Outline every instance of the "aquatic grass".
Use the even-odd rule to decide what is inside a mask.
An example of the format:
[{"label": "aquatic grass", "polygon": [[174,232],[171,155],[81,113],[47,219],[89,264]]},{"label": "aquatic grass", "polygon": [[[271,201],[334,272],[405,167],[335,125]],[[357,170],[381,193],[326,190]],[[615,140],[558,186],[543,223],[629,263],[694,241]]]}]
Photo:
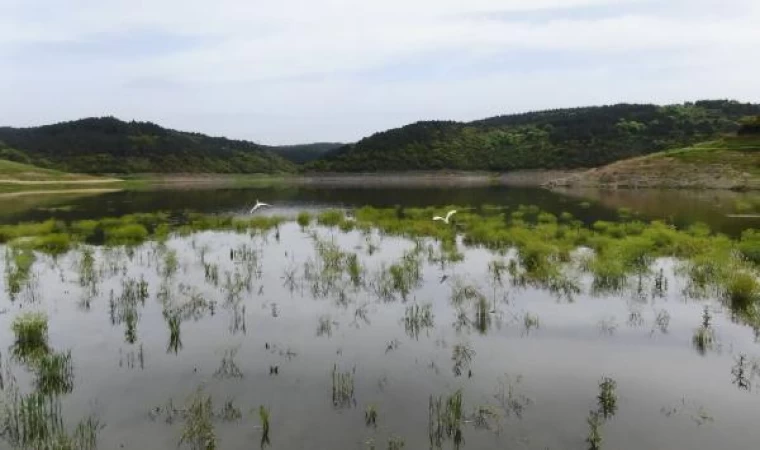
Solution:
[{"label": "aquatic grass", "polygon": [[455,376],[461,376],[464,372],[466,370],[471,373],[470,369],[472,360],[476,353],[470,344],[466,343],[459,343],[454,345],[452,352],[453,372]]},{"label": "aquatic grass", "polygon": [[402,438],[398,436],[391,436],[388,441],[388,450],[402,450],[405,446],[405,440]]},{"label": "aquatic grass", "polygon": [[121,225],[113,228],[106,228],[104,231],[104,235],[105,243],[109,245],[138,245],[145,241],[149,234],[147,229],[142,224],[135,223]]},{"label": "aquatic grass", "polygon": [[588,445],[588,450],[601,450],[603,441],[601,428],[602,430],[603,420],[601,414],[597,411],[591,411],[587,419],[587,422],[589,429],[586,441]]},{"label": "aquatic grass", "polygon": [[332,209],[321,212],[317,215],[317,223],[324,226],[333,227],[341,225],[345,220],[345,215],[343,211],[339,210]]},{"label": "aquatic grass", "polygon": [[34,263],[36,258],[33,252],[28,249],[22,249],[15,247],[6,248],[5,257],[5,264],[6,286],[10,297],[13,302],[17,294],[19,294],[29,281]]},{"label": "aquatic grass", "polygon": [[445,440],[451,439],[455,448],[459,448],[464,439],[462,429],[464,418],[463,396],[461,389],[446,397],[442,396],[436,397],[430,396],[429,400],[428,423],[428,428],[430,448],[441,449]]},{"label": "aquatic grass", "polygon": [[298,213],[297,218],[296,220],[299,226],[303,229],[309,226],[312,220],[311,214],[307,212],[303,211],[302,211]]},{"label": "aquatic grass", "polygon": [[62,353],[54,352],[46,353],[36,359],[33,364],[34,370],[36,375],[34,383],[38,393],[45,395],[59,395],[69,393],[73,390],[73,365],[71,359],[71,350]]},{"label": "aquatic grass", "polygon": [[26,242],[23,244],[32,249],[55,256],[57,256],[67,252],[73,246],[72,237],[66,233],[52,233],[41,236],[37,236]]},{"label": "aquatic grass", "polygon": [[347,271],[352,284],[356,287],[362,286],[363,279],[363,269],[358,259],[358,255],[354,253],[347,255],[346,265]]},{"label": "aquatic grass", "polygon": [[617,410],[617,396],[616,392],[617,384],[615,380],[608,377],[603,377],[599,384],[599,393],[597,397],[599,414],[605,419],[609,419],[614,416]]},{"label": "aquatic grass", "polygon": [[167,346],[167,353],[172,352],[176,355],[182,347],[181,334],[181,315],[176,311],[164,311],[164,315],[169,331],[170,336],[168,345]]},{"label": "aquatic grass", "polygon": [[378,418],[377,406],[374,404],[369,404],[365,411],[365,423],[367,427],[377,427],[377,416]]},{"label": "aquatic grass", "polygon": [[4,412],[2,420],[3,424],[3,430],[2,437],[18,448],[59,448],[52,446],[63,442],[68,441],[63,424],[63,413],[60,401],[57,397],[53,397],[37,392],[22,395],[14,385],[6,395],[6,400],[3,404]]},{"label": "aquatic grass", "polygon": [[214,377],[223,379],[236,378],[243,378],[243,373],[237,364],[234,359],[238,353],[238,348],[225,349],[219,368],[214,373]]},{"label": "aquatic grass", "polygon": [[423,305],[416,304],[406,307],[405,311],[405,315],[403,320],[406,333],[413,339],[418,340],[421,331],[432,329],[434,326],[434,320],[431,302]]},{"label": "aquatic grass", "polygon": [[15,337],[13,348],[13,355],[23,361],[27,361],[41,357],[48,352],[48,320],[47,315],[41,312],[26,312],[17,316],[12,323],[11,328]]},{"label": "aquatic grass", "polygon": [[354,397],[354,385],[355,367],[350,371],[339,371],[336,363],[332,371],[332,403],[335,408],[343,408],[355,406],[356,401]]},{"label": "aquatic grass", "polygon": [[270,430],[270,409],[262,405],[259,408],[259,417],[261,425],[262,433],[261,440],[260,444],[262,448],[270,444],[270,436],[269,438]]},{"label": "aquatic grass", "polygon": [[217,447],[217,440],[213,422],[214,413],[212,399],[199,388],[193,396],[188,401],[187,407],[184,416],[185,422],[184,422],[178,446],[186,445],[193,450],[215,450]]},{"label": "aquatic grass", "polygon": [[735,272],[727,276],[727,280],[724,283],[725,291],[725,295],[733,310],[743,311],[747,310],[750,306],[760,301],[760,282],[758,284],[757,275],[746,272]]}]

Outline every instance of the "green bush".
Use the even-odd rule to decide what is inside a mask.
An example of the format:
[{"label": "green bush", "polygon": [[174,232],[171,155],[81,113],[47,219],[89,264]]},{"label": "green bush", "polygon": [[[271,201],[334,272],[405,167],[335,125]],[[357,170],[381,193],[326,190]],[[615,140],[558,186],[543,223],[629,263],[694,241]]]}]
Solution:
[{"label": "green bush", "polygon": [[142,243],[148,236],[148,230],[142,225],[134,223],[132,224],[121,225],[114,228],[106,229],[105,232],[105,240],[107,244],[114,245],[136,245]]}]

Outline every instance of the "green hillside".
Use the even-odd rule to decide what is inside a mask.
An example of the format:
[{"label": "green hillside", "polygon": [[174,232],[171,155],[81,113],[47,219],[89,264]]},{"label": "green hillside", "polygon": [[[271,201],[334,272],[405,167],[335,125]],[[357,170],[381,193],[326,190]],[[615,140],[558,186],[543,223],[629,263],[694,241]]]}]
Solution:
[{"label": "green hillside", "polygon": [[725,137],[687,147],[624,160],[550,182],[548,186],[632,188],[711,188],[741,190],[760,189],[760,133],[752,135],[746,134]]},{"label": "green hillside", "polygon": [[266,147],[276,154],[289,161],[296,164],[303,164],[315,160],[319,158],[328,152],[346,145],[342,143],[313,143],[311,144],[287,145],[271,147]]},{"label": "green hillside", "polygon": [[717,100],[664,106],[628,104],[553,110],[501,116],[470,122],[435,121],[421,122],[375,134],[356,143],[344,146],[305,166],[306,171],[332,171],[339,172],[372,171],[436,170],[442,169],[504,171],[523,169],[547,169],[593,167],[619,160],[685,146],[712,139],[737,130],[737,121],[743,116],[760,114],[760,105],[723,100]]},{"label": "green hillside", "polygon": [[294,165],[264,147],[254,143],[168,129],[149,122],[125,122],[111,117],[101,118],[91,118],[31,128],[0,128],[0,158],[71,172],[90,173],[172,173],[195,172],[232,173],[269,173],[294,171]]}]

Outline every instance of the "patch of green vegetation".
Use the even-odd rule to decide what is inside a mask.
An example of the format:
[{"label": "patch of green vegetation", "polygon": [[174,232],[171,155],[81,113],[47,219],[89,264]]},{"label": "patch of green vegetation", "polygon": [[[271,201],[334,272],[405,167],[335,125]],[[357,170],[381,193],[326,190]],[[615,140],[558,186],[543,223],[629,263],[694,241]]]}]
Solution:
[{"label": "patch of green vegetation", "polygon": [[310,213],[303,211],[297,215],[297,223],[303,228],[304,228],[308,227],[311,222],[312,218]]},{"label": "patch of green vegetation", "polygon": [[48,352],[48,320],[46,314],[39,312],[27,312],[17,316],[12,323],[11,328],[14,334],[15,338],[13,349],[14,355],[23,361],[27,361],[37,359]]}]

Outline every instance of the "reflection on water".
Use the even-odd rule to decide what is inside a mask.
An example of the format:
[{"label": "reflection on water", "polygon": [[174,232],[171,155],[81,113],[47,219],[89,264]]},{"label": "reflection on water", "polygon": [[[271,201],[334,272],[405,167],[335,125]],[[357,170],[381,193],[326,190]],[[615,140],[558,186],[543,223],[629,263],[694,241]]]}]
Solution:
[{"label": "reflection on water", "polygon": [[[753,330],[733,320],[731,311],[715,297],[693,298],[677,263],[669,259],[643,261],[626,279],[603,282],[580,269],[585,256],[579,250],[567,264],[568,275],[553,274],[547,283],[533,277],[539,260],[510,251],[502,254],[458,244],[446,249],[430,239],[409,240],[380,234],[287,223],[274,230],[240,233],[207,231],[131,247],[80,247],[56,257],[37,253],[31,261],[10,251],[3,263],[3,292],[0,341],[14,344],[2,357],[3,389],[15,422],[5,440],[20,445],[42,439],[73,443],[73,448],[128,448],[207,448],[212,441],[220,448],[472,448],[581,449],[752,448],[758,440],[755,387],[760,365]],[[19,263],[27,274],[18,277]]]},{"label": "reflection on water", "polygon": [[[737,235],[744,229],[760,225],[760,218],[752,216],[760,212],[760,196],[752,193],[739,193],[726,191],[590,190],[566,190],[553,192],[544,189],[497,186],[450,186],[438,188],[426,186],[394,187],[296,186],[278,185],[273,187],[176,190],[123,191],[98,194],[50,194],[28,195],[18,199],[0,200],[0,222],[15,223],[21,221],[39,221],[54,217],[66,220],[97,218],[139,212],[170,211],[193,211],[211,213],[234,213],[245,214],[258,199],[265,199],[276,206],[268,212],[294,214],[302,209],[334,207],[352,208],[365,205],[388,206],[471,205],[477,209],[483,205],[498,205],[515,208],[519,205],[533,204],[558,216],[567,212],[587,223],[597,220],[612,220],[621,215],[637,214],[642,218],[665,219],[684,226],[698,221],[706,223],[714,230]],[[727,217],[732,214],[739,214],[739,217]]]}]

